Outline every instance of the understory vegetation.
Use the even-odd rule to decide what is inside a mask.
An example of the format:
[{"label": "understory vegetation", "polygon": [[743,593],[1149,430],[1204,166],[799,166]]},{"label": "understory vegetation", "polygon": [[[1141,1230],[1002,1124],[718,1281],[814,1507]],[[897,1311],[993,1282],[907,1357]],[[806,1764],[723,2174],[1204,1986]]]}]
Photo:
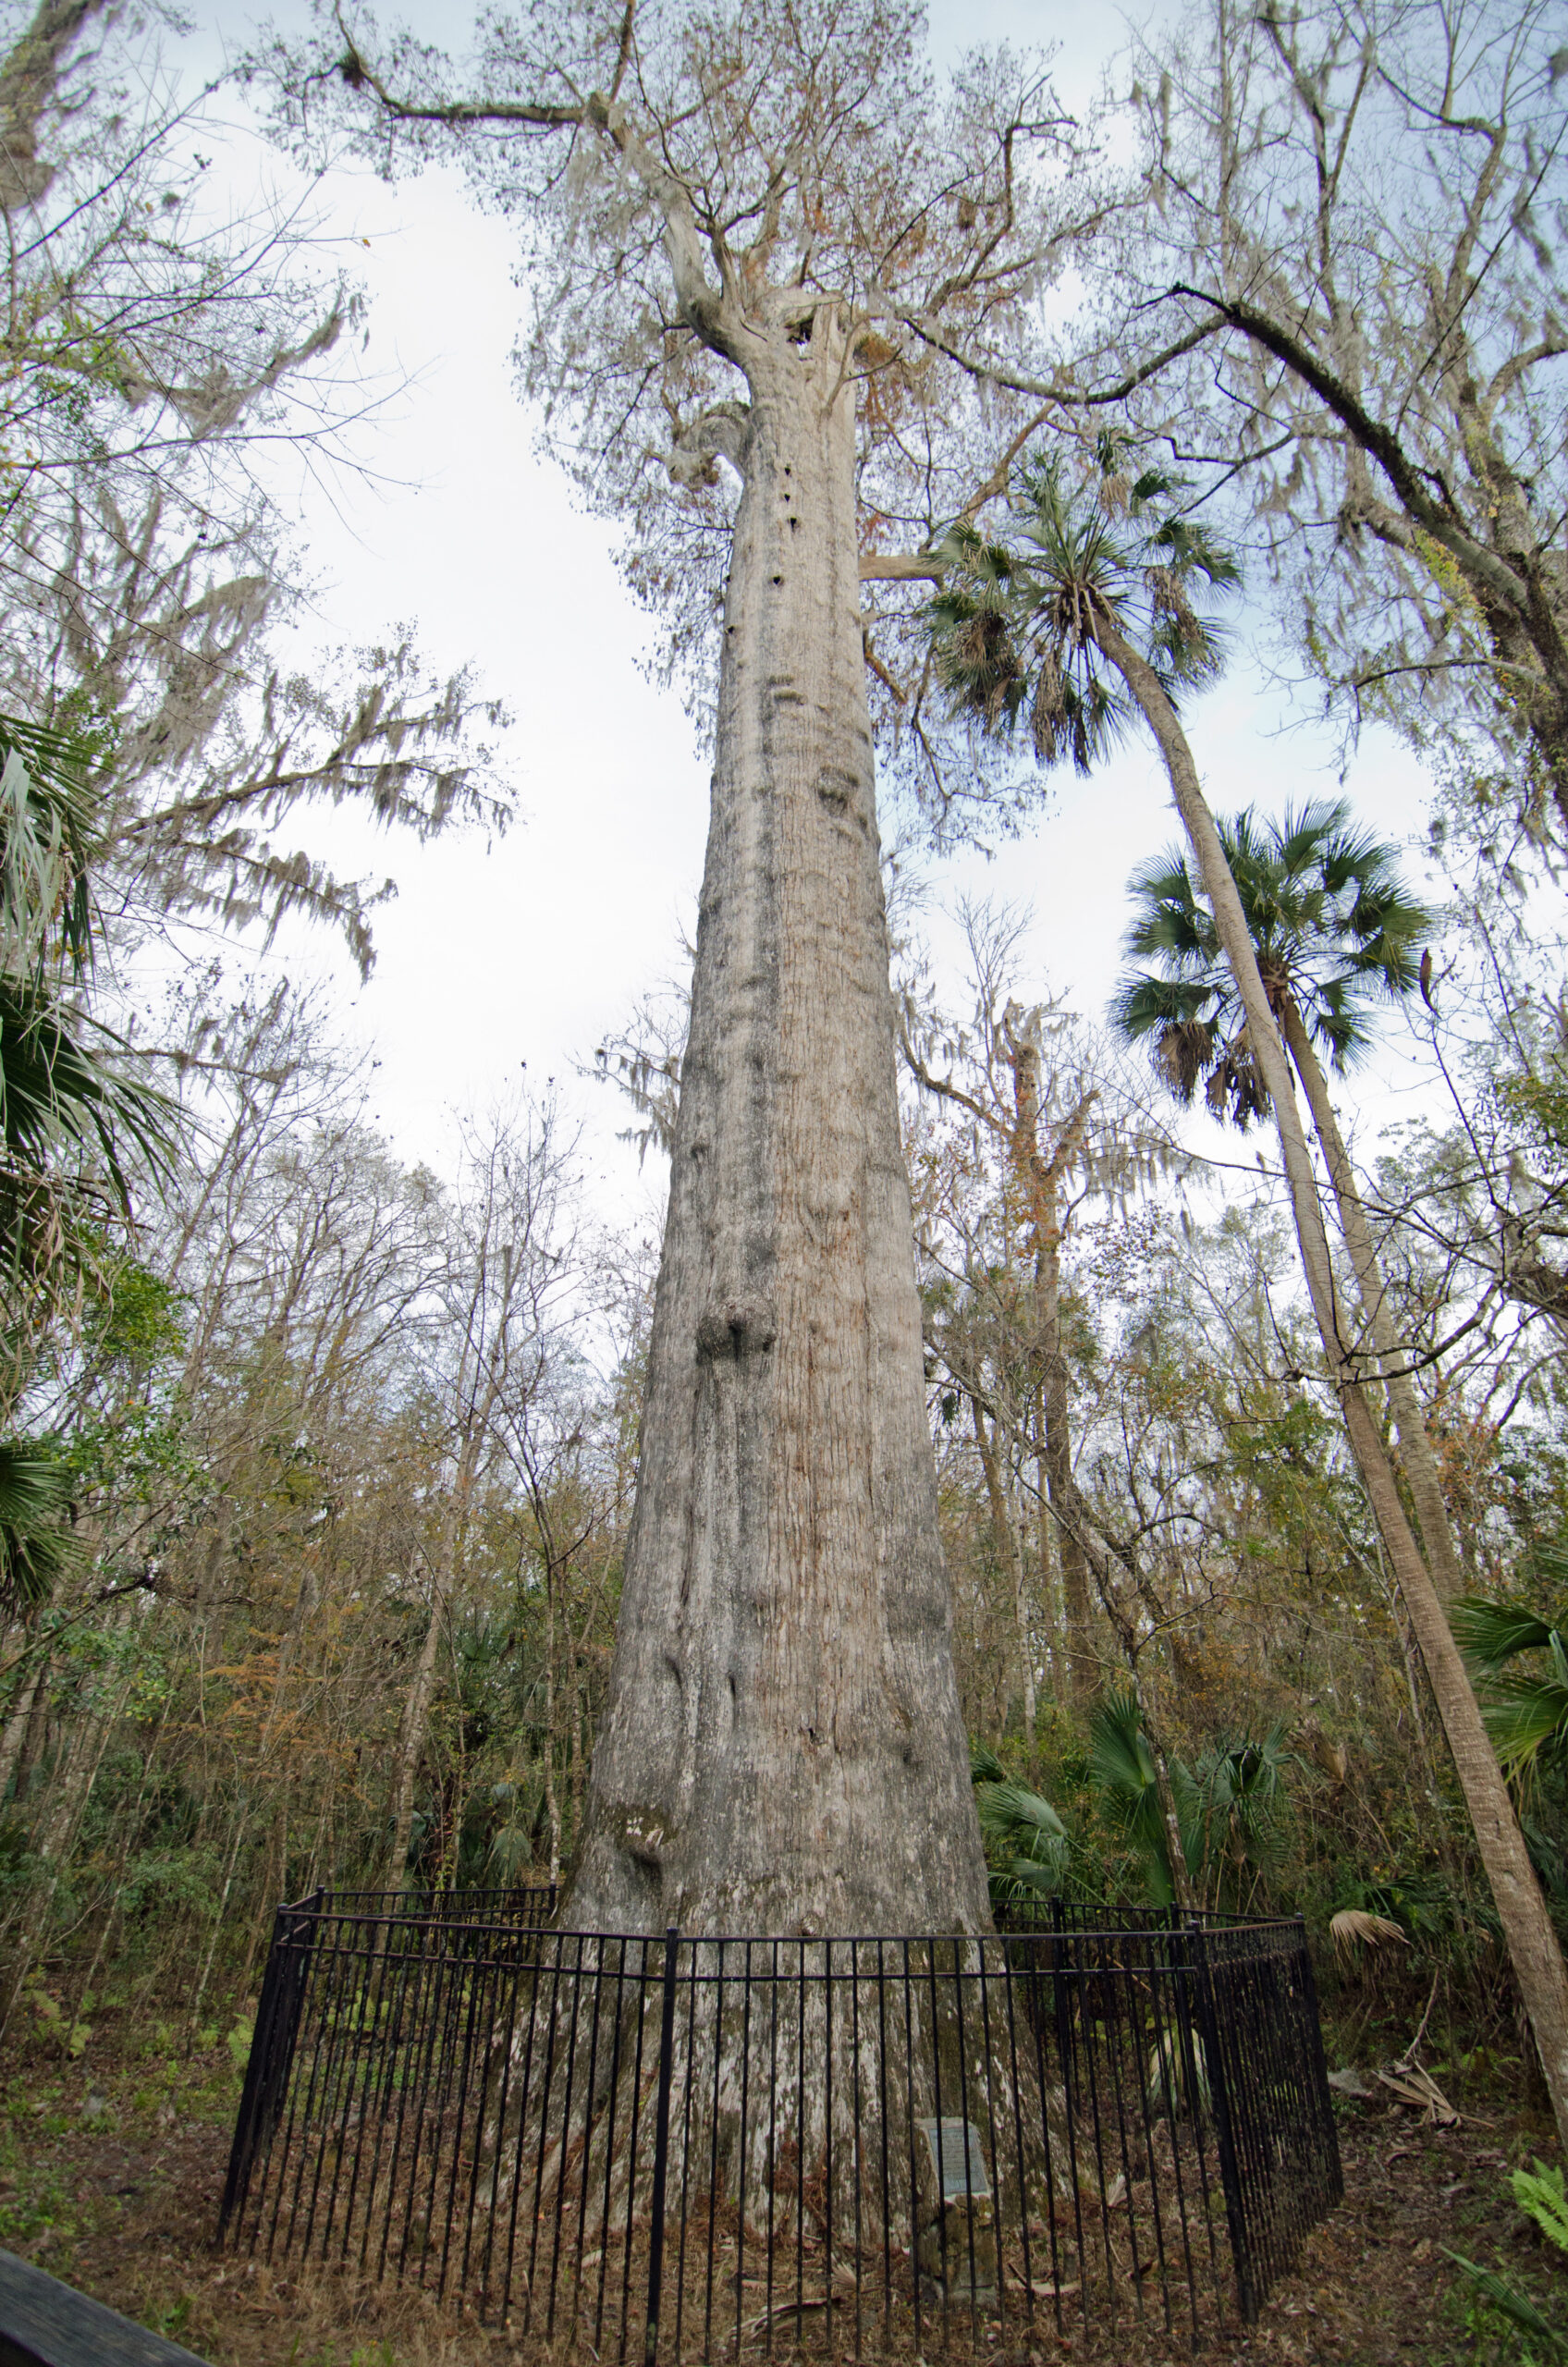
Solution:
[{"label": "understory vegetation", "polygon": [[[598,1235],[579,1217],[571,1124],[561,1103],[522,1104],[470,1126],[453,1179],[404,1170],[361,1116],[354,1063],[292,993],[277,989],[202,1013],[194,1033],[229,1050],[225,1084],[205,1085],[203,1150],[166,1183],[130,1247],[107,1233],[79,1306],[34,1352],[25,1400],[70,1481],[57,1564],[30,1597],[18,1575],[7,1651],[3,1896],[10,2009],[54,2024],[67,2053],[89,2045],[90,1993],[188,1989],[193,2016],[220,2019],[253,1991],[272,1906],[320,1884],[466,1886],[554,1878],[570,1856],[614,1631],[655,1244]],[[1470,2052],[1526,2063],[1491,1910],[1411,1639],[1314,1357],[1268,1184],[1214,1212],[1200,1172],[1152,1146],[1164,1114],[1127,1059],[1059,1015],[1004,994],[998,1060],[1037,1060],[1047,1110],[1089,1110],[1062,1202],[1059,1316],[1090,1600],[1075,1664],[1046,1455],[1036,1238],[1017,1147],[939,1096],[908,1103],[923,1244],[930,1399],[960,1676],[998,1891],[1167,1905],[1174,1896],[1163,1792],[1174,1805],[1191,1903],[1233,1912],[1305,1914],[1348,2052],[1389,2042],[1438,1980],[1436,2023]],[[1562,1638],[1568,1451],[1553,1318],[1474,1289],[1482,1319],[1422,1376],[1474,1609],[1466,1634],[1516,1776],[1527,1835],[1554,1912],[1566,1907]],[[1381,1178],[1402,1333],[1427,1342],[1457,1328],[1453,1276],[1488,1255],[1461,1219],[1477,1194],[1470,1131],[1414,1140]],[[1549,1187],[1563,1153],[1537,1115],[1516,1126],[1500,1092],[1491,1156],[1511,1174],[1527,1155]],[[1378,1918],[1378,1937],[1330,1936],[1342,1915]],[[1501,1641],[1479,1605],[1518,1606]],[[1144,1166],[1117,1147],[1142,1128]]]}]

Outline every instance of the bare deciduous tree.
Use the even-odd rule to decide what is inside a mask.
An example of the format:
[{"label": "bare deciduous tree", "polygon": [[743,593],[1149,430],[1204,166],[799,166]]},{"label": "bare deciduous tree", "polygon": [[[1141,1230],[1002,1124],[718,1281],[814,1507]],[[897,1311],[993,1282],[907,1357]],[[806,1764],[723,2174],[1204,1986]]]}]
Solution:
[{"label": "bare deciduous tree", "polygon": [[99,864],[105,901],[239,923],[304,910],[341,929],[363,971],[373,959],[368,914],[385,888],[345,878],[278,832],[310,800],[355,801],[377,820],[432,835],[456,816],[500,826],[508,805],[484,734],[505,719],[466,672],[433,677],[402,628],[384,644],[292,668],[278,655],[281,628],[300,622],[307,579],[280,525],[267,456],[292,447],[315,467],[352,464],[349,428],[367,404],[347,370],[342,334],[359,310],[351,288],[323,285],[310,255],[314,227],[302,209],[263,199],[246,215],[227,214],[208,184],[211,91],[183,102],[161,69],[150,31],[110,0],[43,0],[35,15],[0,35],[0,228],[7,268],[0,309],[0,519],[7,631],[0,665],[0,703],[38,721],[61,716],[103,740],[104,807]]},{"label": "bare deciduous tree", "polygon": [[1060,417],[1103,418],[1099,399],[1121,386],[1139,424],[1202,471],[1210,498],[1242,509],[1287,591],[1306,668],[1349,696],[1351,715],[1383,715],[1427,739],[1437,717],[1469,718],[1513,755],[1538,827],[1568,827],[1568,575],[1561,549],[1568,500],[1561,417],[1568,309],[1559,236],[1568,171],[1560,18],[1548,2],[1330,0],[1285,12],[1212,0],[1175,38],[1137,43],[1130,66],[1143,133],[1142,202],[1116,215],[1091,332],[1053,389]]}]

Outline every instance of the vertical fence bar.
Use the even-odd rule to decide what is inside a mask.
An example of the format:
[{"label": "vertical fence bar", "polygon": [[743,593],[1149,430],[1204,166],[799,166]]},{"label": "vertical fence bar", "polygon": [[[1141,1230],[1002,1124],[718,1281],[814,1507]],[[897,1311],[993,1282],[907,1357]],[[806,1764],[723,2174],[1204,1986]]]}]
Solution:
[{"label": "vertical fence bar", "polygon": [[689,2230],[692,2204],[692,2130],[695,2079],[698,1984],[695,1948],[688,1981],[688,2005],[685,2033],[685,2075],[683,2089],[680,2235],[677,2257],[675,2349],[678,2361],[683,2335]]},{"label": "vertical fence bar", "polygon": [[673,2055],[678,1926],[667,1928],[652,2189],[647,2313],[644,2338],[644,2367],[655,2367],[657,2349],[665,2230],[664,2226]]},{"label": "vertical fence bar", "polygon": [[[737,2231],[735,2359],[740,2360],[742,2341],[743,2291],[745,2280],[746,2195],[750,2096],[750,2038],[753,1977],[752,1963],[753,1943],[748,1939],[744,1944],[741,2017],[740,2136],[736,2191]],[[717,2079],[713,2111],[717,2120],[718,2103]],[[688,2093],[691,2083],[688,2072]]]},{"label": "vertical fence bar", "polygon": [[1294,1919],[1308,2081],[1312,2091],[1313,2113],[1324,2158],[1324,2190],[1316,2198],[1320,2209],[1333,2206],[1343,2199],[1343,2178],[1337,2129],[1332,2108],[1316,1981],[1304,1917]]},{"label": "vertical fence bar", "polygon": [[[1248,2324],[1341,2184],[1311,1965],[1302,1923],[1053,1907],[999,1944],[937,1937],[692,1942],[689,1976],[669,1926],[656,1994],[650,1940],[539,1932],[533,1901],[482,1893],[357,1899],[318,1895],[276,1917],[219,2216],[220,2235],[296,2253],[334,2250],[477,2301],[482,2320],[510,2306],[515,2264],[529,2317],[547,2340],[582,2330],[605,2358],[637,2359],[636,2284],[648,2275],[639,2367],[713,2366],[758,2348],[862,2356],[878,2282],[884,2348],[970,2351],[1050,2311],[1111,2344],[1128,2314],[1197,2336],[1231,2312],[1219,2238],[1221,2191],[1240,2318]],[[662,2330],[670,2210],[680,2219],[672,2336]],[[1200,2312],[1194,2212],[1211,2246]],[[747,2283],[766,2297],[760,2317],[748,2318]],[[880,2184],[876,2226],[862,2222]]]},{"label": "vertical fence bar", "polygon": [[620,2299],[620,2332],[618,2357],[625,2360],[631,2318],[631,2300],[635,2224],[635,2199],[639,2140],[643,2124],[644,2041],[648,2022],[649,1960],[650,1940],[643,1938],[640,1943],[631,2102],[631,2118],[627,2144],[627,2200]]},{"label": "vertical fence bar", "polygon": [[1256,2322],[1260,2303],[1254,2288],[1250,2250],[1229,2095],[1229,2085],[1215,2006],[1206,1933],[1195,1919],[1189,1924],[1189,1941],[1194,1968],[1194,1990],[1208,2079],[1210,2100],[1236,2279],[1238,2309],[1244,2325]]},{"label": "vertical fence bar", "polygon": [[273,1937],[264,1970],[218,2221],[217,2240],[222,2244],[233,2214],[243,2210],[252,2161],[259,2145],[263,2123],[279,2081],[275,2061],[274,2030],[280,2018],[283,1975],[283,1938],[288,1909],[280,1907],[275,1915]]},{"label": "vertical fence bar", "polygon": [[[293,2109],[289,2090],[325,1893],[320,1890],[297,1905],[281,1909],[274,1944],[277,1972],[270,2017],[259,2010],[252,2042],[252,2060],[257,2064],[257,2082],[248,2148],[241,2169],[234,2204],[243,2218],[258,2152],[263,2171],[251,2241],[255,2242],[264,2207],[274,2155],[274,2138]],[[289,2131],[286,2128],[282,2153],[286,2164]],[[263,2026],[267,2036],[259,2058],[254,2050],[263,2044]],[[283,2170],[280,2166],[277,2184],[281,2194]]]}]

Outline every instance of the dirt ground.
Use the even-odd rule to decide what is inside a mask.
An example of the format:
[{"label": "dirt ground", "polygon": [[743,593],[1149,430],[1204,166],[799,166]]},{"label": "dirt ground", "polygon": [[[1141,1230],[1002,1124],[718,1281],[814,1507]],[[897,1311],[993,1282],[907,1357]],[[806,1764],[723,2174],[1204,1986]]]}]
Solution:
[{"label": "dirt ground", "polygon": [[[353,2287],[320,2272],[294,2275],[213,2250],[212,2240],[243,2060],[243,2032],[144,2019],[132,2030],[107,2017],[71,2057],[57,2026],[43,2020],[7,2038],[0,2128],[0,2243],[223,2367],[485,2367],[545,2354],[396,2286]],[[1444,2249],[1504,2268],[1542,2300],[1552,2293],[1552,2258],[1512,2206],[1505,2172],[1537,2155],[1556,2159],[1549,2121],[1501,2098],[1453,2086],[1464,2116],[1458,2128],[1434,2128],[1394,2100],[1339,2102],[1346,2201],[1310,2239],[1297,2273],[1273,2292],[1257,2328],[1217,2344],[1206,2356],[1235,2367],[1398,2367],[1521,2359],[1524,2353],[1465,2324],[1465,2291]],[[1063,2351],[1048,2332],[1022,2346],[1010,2329],[989,2354],[1013,2367],[1048,2367]]]}]

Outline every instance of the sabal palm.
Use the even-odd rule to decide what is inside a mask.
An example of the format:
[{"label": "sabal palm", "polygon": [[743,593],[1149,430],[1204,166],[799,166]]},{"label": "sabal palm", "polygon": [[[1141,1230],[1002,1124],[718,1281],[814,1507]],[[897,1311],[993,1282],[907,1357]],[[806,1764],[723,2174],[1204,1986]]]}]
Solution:
[{"label": "sabal palm", "polygon": [[168,1156],[170,1111],[162,1098],[125,1076],[111,1059],[118,1040],[77,1007],[71,992],[84,986],[93,963],[94,916],[90,877],[96,829],[88,774],[96,752],[78,737],[0,715],[0,1258],[27,1265],[28,1233],[42,1222],[49,1242],[62,1241],[54,1195],[96,1163],[119,1198],[125,1198],[124,1149],[131,1144],[157,1166]]},{"label": "sabal palm", "polygon": [[1203,595],[1236,582],[1235,565],[1180,512],[1181,482],[1156,469],[1129,481],[1121,472],[1124,448],[1109,437],[1100,445],[1098,479],[1092,491],[1072,487],[1056,458],[1039,459],[1023,468],[1003,533],[986,538],[968,521],[952,526],[933,553],[944,569],[942,587],[925,610],[937,675],[954,711],[972,716],[987,734],[1011,734],[1026,722],[1036,759],[1047,767],[1066,760],[1086,776],[1133,717],[1133,705],[1100,647],[1097,628],[1102,619],[1139,644],[1170,696],[1213,678],[1219,662],[1219,627],[1199,610]]},{"label": "sabal palm", "polygon": [[[92,963],[94,916],[89,872],[96,836],[88,774],[97,752],[77,736],[0,716],[0,1428],[14,1420],[43,1324],[98,1257],[104,1187],[123,1205],[128,1196],[123,1157],[129,1143],[159,1166],[170,1151],[170,1111],[161,1098],[122,1073],[113,1062],[116,1039],[79,1007]],[[0,1438],[0,1613],[8,1617],[43,1599],[75,1551],[66,1518],[76,1484],[71,1466],[53,1439]]]},{"label": "sabal palm", "polygon": [[[1482,1686],[1485,1717],[1501,1763],[1511,1775],[1526,1776],[1550,1765],[1568,1765],[1568,1606],[1554,1619],[1543,1618],[1525,1605],[1468,1597],[1452,1605],[1450,1615],[1456,1640]],[[1568,1554],[1559,1551],[1537,1554],[1537,1571],[1562,1589],[1568,1582]],[[1517,1665],[1525,1655],[1532,1656],[1529,1667]]]},{"label": "sabal palm", "polygon": [[[1354,1065],[1370,1045],[1375,1008],[1408,996],[1418,984],[1420,948],[1432,917],[1403,888],[1393,849],[1354,824],[1347,802],[1320,799],[1266,822],[1250,808],[1216,825],[1242,903],[1266,991],[1300,1074],[1302,1039],[1320,1049],[1338,1073]],[[1185,1103],[1206,1081],[1210,1107],[1243,1128],[1267,1112],[1267,1101],[1251,1055],[1240,998],[1207,903],[1183,852],[1174,849],[1134,872],[1132,887],[1138,907],[1125,944],[1134,962],[1152,964],[1124,976],[1112,1006],[1113,1023],[1129,1041],[1149,1042],[1172,1091]],[[1316,1079],[1302,1079],[1317,1117]]]},{"label": "sabal palm", "polygon": [[1071,1858],[1071,1842],[1067,1828],[1054,1808],[1041,1796],[1010,1777],[996,1753],[982,1743],[972,1748],[972,1766],[976,1809],[991,1868],[989,1885],[993,1907],[1025,1904],[1058,1895],[1066,1884]]},{"label": "sabal palm", "polygon": [[[1362,1371],[1381,1373],[1432,1576],[1450,1600],[1464,1589],[1441,1483],[1403,1341],[1397,1337],[1368,1216],[1329,1093],[1323,1061],[1342,1075],[1369,1049],[1376,1012],[1407,998],[1421,982],[1420,948],[1433,920],[1401,880],[1395,850],[1354,824],[1345,801],[1319,800],[1262,822],[1252,810],[1216,822],[1268,1007],[1305,1097],[1330,1182],[1365,1318]],[[1125,976],[1112,1004],[1112,1024],[1130,1041],[1145,1041],[1172,1091],[1185,1103],[1204,1083],[1210,1109],[1243,1129],[1269,1110],[1232,966],[1220,945],[1212,907],[1182,851],[1173,850],[1133,876],[1139,907],[1126,942],[1132,956],[1157,965]]]},{"label": "sabal palm", "polygon": [[[1160,662],[1164,639],[1212,666],[1213,635],[1192,607],[1188,587],[1226,579],[1172,544],[1169,583],[1151,551],[1140,580],[1107,529],[1097,554],[1060,546],[1032,568],[1025,550],[1003,547],[1008,567],[985,572],[964,559],[964,536],[952,535],[943,565],[951,595],[945,614],[930,613],[934,664],[955,703],[992,732],[1013,727],[1023,710],[1031,631],[1041,656],[1078,660],[1082,678],[1105,691],[1099,705],[1110,725],[1122,711],[1108,684],[1117,677],[1155,739],[1248,1021],[1250,1047],[1272,1101],[1290,1205],[1317,1334],[1343,1410],[1348,1435],[1428,1673],[1537,2044],[1562,2142],[1568,2147],[1568,1968],[1440,1598],[1462,1592],[1443,1496],[1405,1360],[1394,1349],[1371,1234],[1324,1086],[1319,1129],[1373,1345],[1372,1368],[1381,1366],[1427,1554],[1418,1550],[1366,1386],[1369,1369],[1362,1348],[1349,1338],[1308,1143],[1294,1096],[1292,1064],[1323,1081],[1314,1045],[1304,1027],[1286,1054],[1195,758],[1172,697],[1173,672]],[[1044,754],[1087,761],[1094,750],[1086,732],[1046,737]],[[1022,682],[994,679],[1012,656]],[[966,569],[980,589],[962,614]]]},{"label": "sabal palm", "polygon": [[[1285,1744],[1285,1728],[1278,1723],[1259,1736],[1244,1734],[1219,1736],[1192,1765],[1174,1756],[1169,1762],[1170,1790],[1189,1886],[1198,1885],[1208,1904],[1218,1904],[1227,1875],[1256,1883],[1278,1861],[1283,1823],[1288,1811],[1288,1776],[1297,1761]],[[1090,1721],[1089,1776],[1113,1824],[1141,1860],[1149,1903],[1165,1907],[1176,1903],[1170,1830],[1161,1800],[1157,1760],[1135,1696],[1129,1690],[1112,1688],[1096,1707]]]}]

